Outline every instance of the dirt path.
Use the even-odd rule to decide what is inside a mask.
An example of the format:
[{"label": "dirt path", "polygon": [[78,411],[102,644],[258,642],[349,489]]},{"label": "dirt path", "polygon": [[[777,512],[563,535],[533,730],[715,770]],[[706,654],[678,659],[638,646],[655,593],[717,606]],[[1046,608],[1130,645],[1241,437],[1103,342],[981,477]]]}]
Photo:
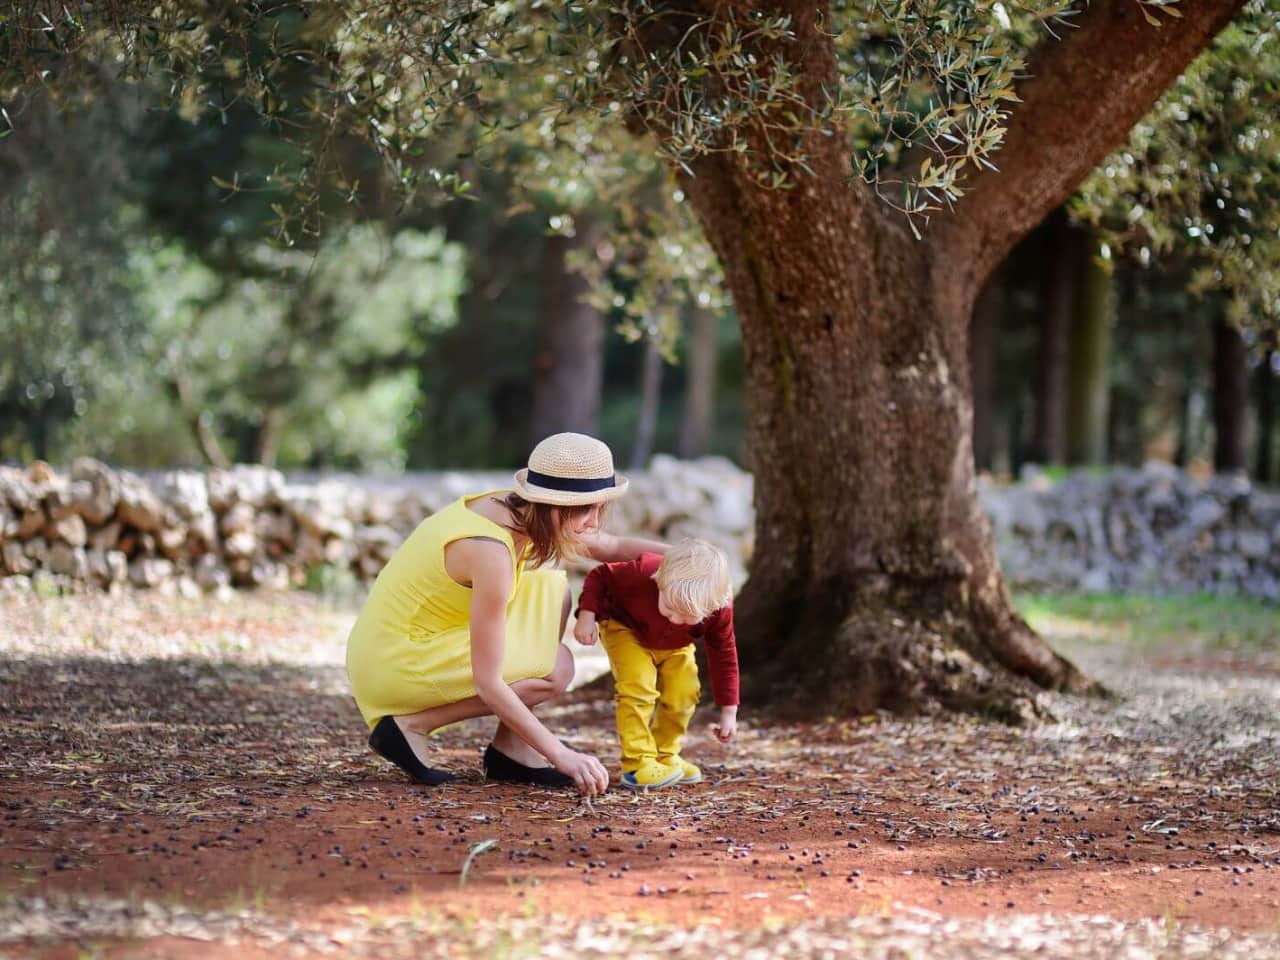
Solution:
[{"label": "dirt path", "polygon": [[[465,774],[463,782],[436,791],[415,787],[364,747],[341,667],[343,616],[306,597],[240,598],[230,605],[129,597],[0,598],[0,953],[217,956],[234,939],[245,957],[286,942],[300,953],[429,951],[422,938],[482,955],[551,949],[547,937],[634,948],[656,937],[691,955],[749,949],[753,938],[804,937],[798,953],[832,938],[864,937],[868,955],[911,936],[945,938],[955,956],[985,955],[1013,935],[1069,946],[1071,957],[1155,938],[1162,956],[1280,955],[1280,703],[1271,654],[1171,649],[1154,656],[1061,637],[1056,640],[1126,696],[1114,705],[1054,701],[1058,722],[1023,731],[972,722],[871,718],[808,726],[750,727],[731,755],[714,745],[700,717],[687,754],[703,762],[708,783],[639,797],[615,790],[588,806],[569,794],[486,785],[476,770],[487,728],[477,721],[441,734],[441,763]],[[609,702],[583,695],[545,715],[551,727],[616,764]]]}]

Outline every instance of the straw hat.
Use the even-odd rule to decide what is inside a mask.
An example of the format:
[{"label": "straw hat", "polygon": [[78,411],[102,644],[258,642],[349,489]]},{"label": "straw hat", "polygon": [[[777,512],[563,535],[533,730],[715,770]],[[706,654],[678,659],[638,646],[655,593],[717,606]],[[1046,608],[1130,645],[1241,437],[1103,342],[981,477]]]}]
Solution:
[{"label": "straw hat", "polygon": [[576,433],[561,433],[547,437],[536,445],[529,457],[527,468],[517,471],[514,476],[515,491],[527,501],[563,506],[589,505],[616,499],[626,492],[629,482],[625,477],[615,475],[611,451],[606,444],[589,436]]}]

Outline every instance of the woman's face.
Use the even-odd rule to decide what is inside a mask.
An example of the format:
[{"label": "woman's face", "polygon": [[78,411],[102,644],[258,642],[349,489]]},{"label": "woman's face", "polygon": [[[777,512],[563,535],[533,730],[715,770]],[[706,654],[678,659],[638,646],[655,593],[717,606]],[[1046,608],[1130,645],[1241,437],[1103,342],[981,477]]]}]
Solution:
[{"label": "woman's face", "polygon": [[584,509],[578,509],[566,512],[564,527],[565,532],[575,541],[580,541],[597,533],[600,528],[600,519],[601,507],[597,504]]}]

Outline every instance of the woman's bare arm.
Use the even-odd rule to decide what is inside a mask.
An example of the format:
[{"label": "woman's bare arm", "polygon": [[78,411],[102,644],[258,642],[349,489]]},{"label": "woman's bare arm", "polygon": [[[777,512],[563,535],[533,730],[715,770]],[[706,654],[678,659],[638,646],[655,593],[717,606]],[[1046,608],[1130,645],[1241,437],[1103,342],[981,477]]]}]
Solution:
[{"label": "woman's bare arm", "polygon": [[512,560],[506,547],[497,541],[477,540],[458,541],[449,547],[451,564],[471,582],[470,630],[473,677],[477,694],[502,722],[551,762],[555,763],[555,754],[564,747],[544,726],[503,680],[502,669],[506,640],[506,607],[514,576]]},{"label": "woman's bare arm", "polygon": [[579,789],[589,796],[607,789],[608,774],[596,758],[570,750],[544,726],[503,679],[502,670],[506,641],[506,607],[514,576],[511,557],[505,546],[493,541],[475,539],[456,542],[449,547],[451,565],[471,582],[470,632],[473,679],[478,696],[508,728],[542,755],[559,770],[574,778]]},{"label": "woman's bare arm", "polygon": [[585,543],[586,552],[592,559],[602,562],[623,562],[633,560],[643,553],[664,554],[670,547],[663,542],[634,537],[626,537],[600,532],[587,539]]}]

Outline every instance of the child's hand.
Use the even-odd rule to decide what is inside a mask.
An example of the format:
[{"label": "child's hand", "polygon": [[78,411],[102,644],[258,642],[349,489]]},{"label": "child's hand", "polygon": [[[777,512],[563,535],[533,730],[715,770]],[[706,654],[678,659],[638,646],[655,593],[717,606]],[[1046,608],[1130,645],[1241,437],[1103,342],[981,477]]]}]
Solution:
[{"label": "child's hand", "polygon": [[577,642],[585,646],[591,646],[597,643],[599,639],[599,633],[594,612],[583,611],[578,614],[574,629],[574,635]]},{"label": "child's hand", "polygon": [[715,735],[722,744],[727,744],[735,738],[737,731],[737,706],[725,706],[720,708],[719,721],[711,727]]}]

